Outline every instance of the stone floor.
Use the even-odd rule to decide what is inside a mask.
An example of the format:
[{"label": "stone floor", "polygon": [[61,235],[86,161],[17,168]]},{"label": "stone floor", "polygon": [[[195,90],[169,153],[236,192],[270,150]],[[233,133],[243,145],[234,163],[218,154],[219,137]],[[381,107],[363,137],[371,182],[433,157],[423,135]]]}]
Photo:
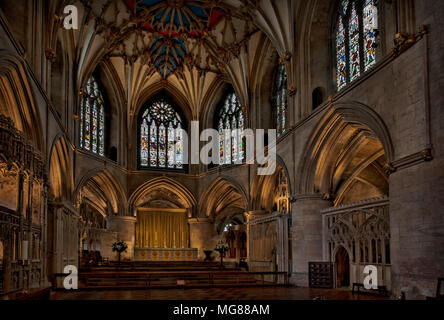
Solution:
[{"label": "stone floor", "polygon": [[364,294],[354,294],[348,290],[309,289],[307,288],[285,287],[255,287],[253,288],[211,288],[189,289],[162,289],[140,290],[111,290],[89,291],[57,292],[51,296],[51,300],[311,300],[315,299],[334,300],[386,300],[387,298]]}]

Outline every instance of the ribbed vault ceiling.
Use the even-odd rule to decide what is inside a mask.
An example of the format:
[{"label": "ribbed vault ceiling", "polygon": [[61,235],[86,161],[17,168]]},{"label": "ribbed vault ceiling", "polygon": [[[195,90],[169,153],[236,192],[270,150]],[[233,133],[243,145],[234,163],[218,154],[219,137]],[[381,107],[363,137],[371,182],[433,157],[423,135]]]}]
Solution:
[{"label": "ribbed vault ceiling", "polygon": [[[152,87],[159,83],[171,85],[186,99],[186,103],[191,107],[194,118],[199,118],[203,108],[214,95],[214,89],[220,81],[227,80],[232,83],[243,105],[249,105],[251,79],[256,79],[255,73],[259,72],[255,59],[262,55],[257,53],[262,50],[264,39],[269,38],[281,55],[285,52],[292,51],[292,38],[291,1],[279,0],[282,4],[270,7],[269,1],[225,0],[82,0],[74,3],[79,9],[80,29],[72,31],[72,37],[69,37],[77,66],[77,82],[80,89],[94,70],[103,61],[113,66],[114,83],[119,87],[116,91],[124,94],[121,99],[130,115],[134,113],[141,104],[141,100]],[[67,33],[61,30],[58,37],[66,37]],[[280,39],[275,39],[273,35],[279,34]]]}]

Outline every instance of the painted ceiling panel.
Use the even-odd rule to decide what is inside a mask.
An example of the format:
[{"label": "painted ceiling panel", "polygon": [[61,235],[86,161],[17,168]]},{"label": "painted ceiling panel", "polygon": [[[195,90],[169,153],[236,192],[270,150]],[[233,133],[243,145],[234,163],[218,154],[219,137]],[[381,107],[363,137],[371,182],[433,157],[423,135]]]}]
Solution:
[{"label": "painted ceiling panel", "polygon": [[[276,17],[276,12],[255,7],[245,1],[233,0],[102,0],[92,1],[78,0],[81,15],[80,20],[84,22],[79,30],[73,31],[73,37],[77,40],[78,83],[81,85],[102,59],[108,59],[114,66],[124,89],[129,113],[135,110],[145,89],[162,79],[177,88],[188,101],[195,115],[199,115],[202,102],[212,100],[205,98],[207,93],[212,87],[214,82],[225,78],[232,82],[244,104],[248,105],[248,87],[252,72],[256,72],[251,61],[256,57],[255,50],[260,49],[255,38],[260,31],[258,21],[265,15]],[[277,29],[275,25],[261,26],[263,30]],[[276,19],[265,19],[266,23]]]},{"label": "painted ceiling panel", "polygon": [[158,0],[144,0],[140,1],[132,0],[126,0],[125,2],[134,15],[139,24],[147,31],[152,32],[157,35],[151,46],[151,53],[154,66],[163,78],[167,78],[176,71],[183,64],[188,52],[185,42],[188,37],[195,38],[201,37],[218,23],[225,14],[222,8],[217,8],[208,1],[200,1],[170,0],[166,1]]}]

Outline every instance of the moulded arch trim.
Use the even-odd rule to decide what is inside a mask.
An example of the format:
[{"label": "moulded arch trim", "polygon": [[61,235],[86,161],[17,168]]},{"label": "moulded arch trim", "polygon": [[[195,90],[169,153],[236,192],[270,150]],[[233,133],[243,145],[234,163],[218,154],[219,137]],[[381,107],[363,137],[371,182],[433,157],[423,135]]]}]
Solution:
[{"label": "moulded arch trim", "polygon": [[333,103],[330,108],[315,127],[312,132],[303,153],[303,157],[298,170],[301,177],[298,190],[300,194],[310,194],[315,190],[310,190],[310,185],[313,185],[314,173],[316,165],[319,160],[318,157],[324,148],[324,143],[332,139],[327,133],[345,123],[351,123],[360,125],[366,127],[375,134],[381,143],[388,163],[391,163],[394,159],[394,149],[390,133],[383,120],[375,110],[359,102],[347,102],[343,103]]},{"label": "moulded arch trim", "polygon": [[104,217],[108,216],[107,215],[106,211],[103,210],[103,208],[92,201],[88,199],[85,199],[85,203],[92,207],[93,208],[98,212]]},{"label": "moulded arch trim", "polygon": [[[5,83],[14,89],[8,96],[11,103],[15,104],[8,107],[17,108],[18,114],[14,112],[18,119],[12,119],[15,120],[20,120],[23,132],[30,142],[32,142],[39,151],[43,151],[43,135],[42,124],[39,111],[36,105],[36,102],[33,90],[28,80],[28,76],[23,58],[19,57],[15,53],[8,50],[0,49],[0,78],[4,78]],[[4,80],[0,81],[0,90],[1,90],[3,86],[1,84]]]},{"label": "moulded arch trim", "polygon": [[146,194],[151,191],[156,190],[160,188],[164,188],[178,195],[181,199],[185,201],[189,209],[191,209],[196,206],[197,202],[194,196],[191,191],[180,183],[173,179],[166,177],[158,177],[150,180],[139,187],[134,191],[130,197],[128,202],[130,206],[135,207],[138,201]]},{"label": "moulded arch trim", "polygon": [[122,186],[120,183],[109,170],[101,168],[95,168],[90,170],[85,174],[81,178],[79,182],[77,183],[75,191],[75,200],[77,201],[80,195],[80,191],[92,178],[97,177],[103,179],[106,184],[106,187],[111,189],[109,190],[115,193],[112,195],[107,195],[105,190],[103,188],[99,188],[103,191],[103,195],[107,200],[112,207],[114,213],[122,212],[126,212],[127,204],[127,198]]},{"label": "moulded arch trim", "polygon": [[389,130],[384,121],[376,111],[362,103],[356,102],[352,102],[348,103],[333,103],[332,107],[334,108],[337,113],[341,116],[343,121],[352,123],[356,123],[367,126],[370,130],[374,132],[382,144],[388,161],[390,164],[394,159],[394,148]]},{"label": "moulded arch trim", "polygon": [[225,79],[220,78],[212,83],[210,88],[205,96],[203,100],[202,107],[202,111],[200,117],[200,125],[201,129],[214,128],[214,124],[213,122],[215,113],[217,110],[220,100],[224,93],[227,87],[230,83]]},{"label": "moulded arch trim", "polygon": [[107,79],[105,81],[101,81],[104,86],[105,82],[111,86],[114,89],[113,92],[105,92],[105,93],[110,101],[110,97],[113,96],[116,98],[117,105],[112,107],[115,107],[119,114],[126,112],[125,101],[125,93],[114,65],[107,60],[104,60],[99,63],[95,70],[98,68],[105,74]]},{"label": "moulded arch trim", "polygon": [[340,243],[341,244],[336,244],[334,249],[332,253],[332,257],[331,257],[333,261],[331,262],[336,263],[336,255],[340,248],[342,247],[347,253],[349,257],[349,261],[351,262],[353,256],[349,248],[347,248],[344,244]]},{"label": "moulded arch trim", "polygon": [[217,116],[217,113],[223,100],[228,92],[234,92],[238,96],[234,87],[233,84],[226,79],[219,81],[213,95],[208,105],[208,108],[202,113],[201,118],[204,124],[200,127],[218,129],[214,127],[214,121]]},{"label": "moulded arch trim", "polygon": [[249,202],[249,198],[245,190],[239,183],[228,177],[224,176],[220,176],[215,179],[214,180],[200,198],[198,209],[199,209],[199,212],[202,212],[205,206],[209,203],[208,199],[210,194],[215,191],[218,186],[222,186],[224,185],[233,187],[236,191],[241,197],[246,210]]},{"label": "moulded arch trim", "polygon": [[291,196],[293,193],[293,186],[291,176],[289,173],[287,165],[286,166],[285,162],[282,157],[276,154],[276,162],[284,171],[286,175],[288,183],[289,193]]},{"label": "moulded arch trim", "polygon": [[287,178],[288,185],[290,197],[293,195],[293,186],[291,176],[286,165],[284,160],[280,156],[276,154],[276,159],[275,163],[276,167],[276,171],[274,174],[266,176],[261,176],[257,175],[253,181],[251,182],[251,186],[250,191],[251,189],[250,209],[261,209],[260,206],[262,202],[263,198],[263,186],[267,184],[269,180],[272,176],[277,173],[279,167],[284,171]]},{"label": "moulded arch trim", "polygon": [[[72,167],[71,156],[69,152],[69,145],[66,139],[63,134],[59,134],[54,138],[49,155],[48,168],[50,183],[51,188],[55,191],[55,187],[59,188],[60,195],[63,199],[64,196],[67,200],[72,200],[74,184],[72,173]],[[60,186],[52,186],[51,175],[52,170],[57,170],[58,168],[58,172],[54,172],[59,180]],[[57,157],[54,160],[59,167],[55,168],[52,167],[53,163],[52,164],[53,157]]]},{"label": "moulded arch trim", "polygon": [[164,81],[160,81],[144,89],[140,95],[139,99],[137,101],[136,107],[134,111],[134,118],[137,123],[138,116],[142,111],[146,103],[157,95],[164,91],[168,94],[177,105],[181,112],[185,117],[187,121],[191,121],[198,118],[197,117],[194,111],[191,107],[188,101],[184,95],[174,86]]}]

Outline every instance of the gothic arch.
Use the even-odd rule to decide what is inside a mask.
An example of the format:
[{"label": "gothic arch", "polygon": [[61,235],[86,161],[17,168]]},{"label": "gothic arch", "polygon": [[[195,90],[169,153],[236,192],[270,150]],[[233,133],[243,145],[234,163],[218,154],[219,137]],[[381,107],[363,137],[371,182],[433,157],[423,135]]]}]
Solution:
[{"label": "gothic arch", "polygon": [[[273,95],[275,74],[277,65],[280,58],[278,51],[273,45],[269,38],[264,35],[262,38],[263,43],[260,50],[257,51],[253,62],[256,67],[252,69],[256,71],[252,73],[251,84],[251,90],[256,93],[251,97],[250,106],[250,123],[253,128],[265,128],[263,129],[273,128],[274,124],[273,117],[273,105],[272,101]],[[287,99],[289,113],[291,109],[290,105],[291,99]]]},{"label": "gothic arch", "polygon": [[196,110],[194,110],[187,99],[175,86],[171,84],[167,81],[162,80],[144,89],[141,93],[137,100],[136,105],[134,112],[134,116],[133,121],[142,110],[145,106],[146,102],[157,96],[165,93],[174,101],[187,120],[188,122],[197,119],[197,115]]},{"label": "gothic arch", "polygon": [[[93,77],[99,85],[100,91],[105,102],[105,124],[104,133],[105,137],[104,156],[115,162],[120,163],[119,160],[123,160],[125,155],[121,153],[125,152],[123,147],[126,143],[127,114],[124,91],[114,66],[107,60],[102,60],[96,67],[90,77]],[[112,158],[111,149],[115,148],[117,154],[117,158]],[[80,115],[80,102],[77,106]],[[86,86],[84,83],[82,87]]]},{"label": "gothic arch", "polygon": [[226,78],[220,77],[220,79],[212,84],[212,89],[207,91],[208,92],[204,101],[207,101],[202,105],[203,107],[200,116],[200,125],[201,129],[209,129],[214,128],[214,119],[219,103],[222,98],[224,94],[231,84],[230,84]]},{"label": "gothic arch", "polygon": [[64,137],[60,135],[56,137],[52,146],[49,158],[50,159],[49,166],[49,182],[51,196],[56,200],[71,200],[73,195],[74,179],[73,181],[71,158],[69,145]]},{"label": "gothic arch", "polygon": [[83,200],[85,189],[87,189],[86,192],[91,192],[96,197],[106,204],[102,209],[106,214],[125,215],[127,211],[127,199],[126,194],[121,184],[109,170],[105,169],[93,169],[84,175],[77,184],[75,191],[76,199],[76,204]]},{"label": "gothic arch", "polygon": [[119,115],[125,113],[127,108],[125,102],[125,93],[114,65],[108,60],[103,60],[99,63],[98,67],[101,72],[103,72],[104,77],[101,77],[101,80],[106,89],[106,93],[112,102],[112,108],[116,110]]},{"label": "gothic arch", "polygon": [[[325,115],[312,133],[303,153],[304,157],[300,164],[298,173],[302,177],[297,190],[301,194],[322,193],[331,196],[335,196],[337,191],[341,191],[340,187],[344,179],[354,178],[372,163],[386,183],[388,189],[388,182],[385,171],[385,166],[393,161],[394,150],[389,131],[380,116],[370,108],[359,102],[333,104],[331,108]],[[358,163],[352,161],[356,155],[360,155],[364,160]],[[369,145],[368,150],[361,149]],[[380,190],[384,193],[389,190]],[[375,165],[373,161],[379,161]],[[367,161],[373,157],[372,161]]]},{"label": "gothic arch", "polygon": [[335,246],[331,256],[332,258],[332,262],[336,263],[336,255],[340,248],[342,248],[346,251],[349,256],[350,260],[352,259],[350,258],[354,256],[352,254],[349,247],[344,244],[339,244]]},{"label": "gothic arch", "polygon": [[263,176],[256,175],[254,179],[251,183],[250,192],[250,200],[251,198],[250,208],[253,210],[261,210],[272,211],[272,200],[275,187],[275,183],[278,175],[281,170],[283,171],[287,179],[288,183],[288,189],[290,197],[293,193],[292,181],[287,167],[284,161],[280,156],[276,155],[276,169],[274,174],[270,175],[261,175]]},{"label": "gothic arch", "polygon": [[28,142],[32,142],[38,150],[43,151],[43,136],[42,125],[37,105],[36,105],[31,86],[28,81],[26,69],[22,60],[13,53],[0,49],[0,113],[5,115],[13,120],[16,128],[24,134]]},{"label": "gothic arch", "polygon": [[215,179],[202,195],[200,197],[198,211],[199,216],[204,217],[208,217],[214,221],[220,215],[228,215],[238,213],[242,213],[247,210],[248,202],[248,197],[243,187],[228,177],[220,177]]},{"label": "gothic arch", "polygon": [[194,196],[187,188],[177,181],[173,179],[166,177],[158,177],[150,180],[139,187],[134,191],[130,197],[128,202],[131,209],[133,210],[144,203],[141,203],[146,195],[156,190],[160,189],[164,189],[169,191],[173,193],[178,196],[181,201],[184,205],[186,209],[192,210],[196,207],[197,202]]}]

